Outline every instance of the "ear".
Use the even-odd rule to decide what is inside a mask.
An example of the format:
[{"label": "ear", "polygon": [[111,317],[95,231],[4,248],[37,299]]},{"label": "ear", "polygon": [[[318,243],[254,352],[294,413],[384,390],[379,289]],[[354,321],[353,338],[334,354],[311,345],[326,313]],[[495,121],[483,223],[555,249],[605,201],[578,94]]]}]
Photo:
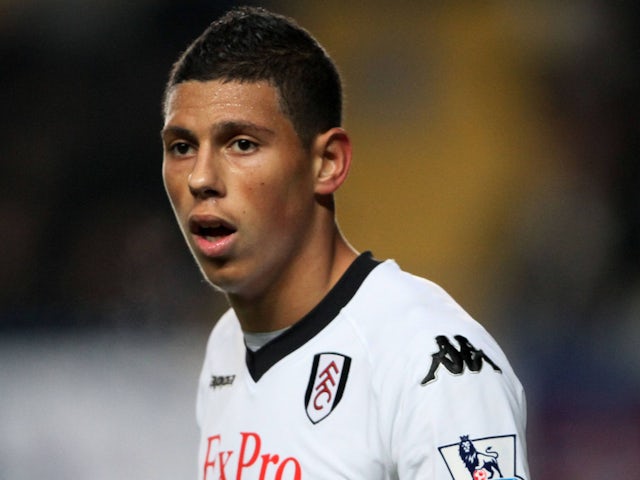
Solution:
[{"label": "ear", "polygon": [[328,195],[333,193],[340,187],[347,177],[351,165],[352,151],[350,138],[344,129],[335,127],[319,135],[316,138],[314,145],[315,157],[315,194]]}]

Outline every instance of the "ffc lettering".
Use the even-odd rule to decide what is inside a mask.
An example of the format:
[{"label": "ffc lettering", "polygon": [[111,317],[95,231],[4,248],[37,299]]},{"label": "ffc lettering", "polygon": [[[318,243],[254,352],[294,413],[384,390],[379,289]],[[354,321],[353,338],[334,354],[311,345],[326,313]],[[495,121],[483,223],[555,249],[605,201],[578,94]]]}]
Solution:
[{"label": "ffc lettering", "polygon": [[222,435],[215,435],[208,437],[207,449],[204,464],[204,480],[241,480],[245,475],[262,480],[302,480],[302,469],[298,460],[293,457],[282,457],[278,454],[262,453],[262,440],[259,434],[252,432],[240,432],[241,440],[238,455],[235,450],[227,450],[222,447]]},{"label": "ffc lettering", "polygon": [[[315,410],[321,410],[324,405],[330,404],[333,397],[332,388],[335,386],[336,382],[333,375],[339,373],[339,369],[333,361],[318,375],[323,380],[313,389],[317,392],[314,397],[313,403]],[[318,402],[326,395],[325,401],[320,404]]]},{"label": "ffc lettering", "polygon": [[344,392],[347,380],[351,362],[350,357],[337,353],[321,353],[315,355],[312,366],[309,381],[305,395],[305,406],[307,415],[311,422],[315,424],[327,417],[336,407],[340,401]]},{"label": "ffc lettering", "polygon": [[502,371],[483,351],[475,348],[464,336],[457,335],[453,336],[460,346],[460,351],[451,344],[446,336],[437,336],[435,340],[439,348],[438,352],[432,354],[432,363],[429,371],[422,381],[420,385],[426,385],[436,379],[436,372],[441,364],[451,373],[455,375],[462,374],[464,370],[465,366],[472,372],[479,372],[482,368],[484,360],[497,372],[502,373]]}]

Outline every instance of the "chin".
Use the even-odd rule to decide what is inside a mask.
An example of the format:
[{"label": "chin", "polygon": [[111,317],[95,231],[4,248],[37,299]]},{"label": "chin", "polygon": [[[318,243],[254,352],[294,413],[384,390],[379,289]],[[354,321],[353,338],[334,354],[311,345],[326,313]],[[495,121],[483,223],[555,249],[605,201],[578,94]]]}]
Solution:
[{"label": "chin", "polygon": [[239,292],[242,288],[240,284],[244,283],[239,280],[241,278],[237,273],[232,271],[228,266],[222,265],[217,266],[207,265],[202,265],[199,263],[200,270],[205,281],[216,290],[225,294],[231,294]]},{"label": "chin", "polygon": [[223,276],[216,272],[216,273],[209,272],[204,268],[200,265],[200,271],[203,277],[207,284],[208,284],[216,290],[221,292],[226,293],[228,289],[232,284],[229,279]]},{"label": "chin", "polygon": [[202,272],[203,279],[207,285],[217,292],[224,294],[232,293],[233,289],[233,284],[227,281],[222,280],[219,278],[212,278],[208,275]]}]

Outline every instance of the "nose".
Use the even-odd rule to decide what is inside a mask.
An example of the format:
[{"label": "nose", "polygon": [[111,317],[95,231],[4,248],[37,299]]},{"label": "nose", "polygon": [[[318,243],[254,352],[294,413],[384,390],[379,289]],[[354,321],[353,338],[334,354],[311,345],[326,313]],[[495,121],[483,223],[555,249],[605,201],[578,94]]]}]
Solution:
[{"label": "nose", "polygon": [[190,192],[194,197],[201,198],[220,197],[224,196],[225,192],[221,169],[213,155],[207,152],[201,150],[198,154],[192,170],[188,177],[188,184]]}]

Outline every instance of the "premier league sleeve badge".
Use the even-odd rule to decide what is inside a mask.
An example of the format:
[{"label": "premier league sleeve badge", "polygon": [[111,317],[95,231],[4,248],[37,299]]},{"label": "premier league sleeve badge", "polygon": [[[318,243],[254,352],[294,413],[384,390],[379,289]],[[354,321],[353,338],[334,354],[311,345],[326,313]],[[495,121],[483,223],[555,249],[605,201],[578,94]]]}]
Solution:
[{"label": "premier league sleeve badge", "polygon": [[474,439],[470,439],[468,435],[463,435],[457,443],[439,447],[440,453],[451,475],[452,480],[524,480],[523,477],[517,475],[516,454],[516,435],[507,435]]}]

